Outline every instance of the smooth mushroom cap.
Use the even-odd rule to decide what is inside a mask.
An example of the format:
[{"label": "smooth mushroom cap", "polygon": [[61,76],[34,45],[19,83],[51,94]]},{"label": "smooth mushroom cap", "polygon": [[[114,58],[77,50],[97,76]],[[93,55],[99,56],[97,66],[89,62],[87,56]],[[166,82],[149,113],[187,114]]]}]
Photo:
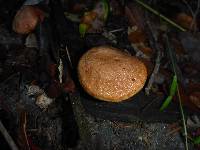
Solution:
[{"label": "smooth mushroom cap", "polygon": [[127,99],[131,97],[140,91],[143,87],[147,78],[147,70],[144,64],[137,58],[119,50],[115,48],[106,46],[101,46],[99,47],[95,47],[86,52],[81,58],[78,65],[78,70],[79,80],[82,86],[87,93],[96,98],[100,100],[108,101],[113,102],[119,102]]}]

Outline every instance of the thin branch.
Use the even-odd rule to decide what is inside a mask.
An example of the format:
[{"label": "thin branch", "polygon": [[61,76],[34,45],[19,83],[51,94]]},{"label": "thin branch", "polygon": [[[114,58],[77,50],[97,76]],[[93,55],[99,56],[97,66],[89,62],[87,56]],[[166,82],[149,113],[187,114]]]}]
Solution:
[{"label": "thin branch", "polygon": [[20,114],[20,129],[19,127],[20,132],[20,136],[18,137],[23,141],[21,141],[23,145],[26,150],[30,150],[30,148],[27,135],[26,130],[27,122],[26,113],[23,109],[22,112]]},{"label": "thin branch", "polygon": [[156,74],[158,73],[160,65],[160,61],[162,56],[161,57],[161,53],[162,52],[158,51],[156,60],[156,64],[155,65],[152,73],[149,80],[146,89],[145,87],[145,92],[148,96],[149,95],[149,91],[150,91],[154,82]]},{"label": "thin branch", "polygon": [[148,96],[149,94],[149,93],[155,80],[155,77],[159,70],[161,58],[162,58],[162,54],[160,49],[158,45],[157,44],[158,42],[157,37],[153,31],[153,30],[152,26],[151,26],[149,21],[146,22],[150,32],[151,37],[152,35],[152,40],[154,41],[150,42],[151,47],[157,51],[157,55],[155,65],[152,73],[149,80],[147,85],[145,89],[145,92]]},{"label": "thin branch", "polygon": [[0,131],[9,145],[12,150],[19,150],[17,146],[12,138],[9,134],[8,132],[2,123],[0,119]]},{"label": "thin branch", "polygon": [[119,32],[120,32],[124,30],[124,28],[118,28],[120,29],[116,29],[108,32],[112,33]]},{"label": "thin branch", "polygon": [[196,20],[197,20],[197,16],[199,12],[200,6],[200,0],[198,0],[197,9],[196,9],[194,14],[192,24],[191,22],[191,27],[190,27],[191,29],[193,25],[194,27],[195,27],[194,30],[195,32],[197,30],[197,26],[195,24],[195,26],[194,25]]},{"label": "thin branch", "polygon": [[193,11],[191,7],[186,0],[182,0],[188,8],[193,18],[192,22],[190,26],[190,31],[194,25],[194,31],[198,30],[197,29],[196,25],[195,27],[195,22],[197,18],[198,12],[199,14],[200,4],[200,0],[198,0],[197,5],[197,7],[195,11]]},{"label": "thin branch", "polygon": [[65,47],[67,54],[67,55],[70,65],[70,66],[73,70],[73,65],[71,59],[71,57],[67,46],[66,44],[66,49]]},{"label": "thin branch", "polygon": [[188,8],[192,15],[193,16],[194,16],[194,12],[191,7],[186,0],[182,0]]}]

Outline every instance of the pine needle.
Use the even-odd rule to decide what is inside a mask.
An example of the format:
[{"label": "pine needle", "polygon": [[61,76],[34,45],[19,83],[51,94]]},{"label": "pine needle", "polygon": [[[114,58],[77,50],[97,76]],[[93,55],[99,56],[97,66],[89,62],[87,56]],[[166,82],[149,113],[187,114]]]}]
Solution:
[{"label": "pine needle", "polygon": [[185,29],[171,20],[166,17],[154,9],[149,6],[143,2],[139,0],[135,0],[136,2],[151,12],[156,15],[159,16],[159,17],[167,22],[181,31],[185,32],[187,30]]},{"label": "pine needle", "polygon": [[[183,126],[184,130],[185,144],[186,150],[188,150],[188,138],[187,129],[185,117],[183,109],[182,104],[180,93],[178,84],[178,80],[177,80],[178,78],[177,73],[175,66],[176,66],[175,63],[175,58],[173,57],[172,50],[170,46],[169,41],[167,34],[165,36],[167,44],[167,49],[169,53],[170,59],[172,63],[173,73],[174,71],[174,76],[177,77],[176,81],[177,83],[177,85],[172,85],[171,86],[170,90],[170,94],[175,94],[175,91],[177,91],[177,95],[178,97],[180,110],[182,119]],[[171,83],[173,84],[173,82]],[[175,90],[176,89],[178,90]]]}]

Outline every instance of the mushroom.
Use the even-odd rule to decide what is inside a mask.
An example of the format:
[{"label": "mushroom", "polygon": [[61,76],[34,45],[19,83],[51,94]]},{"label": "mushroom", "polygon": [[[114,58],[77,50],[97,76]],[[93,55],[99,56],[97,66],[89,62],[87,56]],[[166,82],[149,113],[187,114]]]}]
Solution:
[{"label": "mushroom", "polygon": [[95,47],[86,52],[81,58],[78,65],[78,72],[79,80],[84,90],[90,95],[100,100],[112,102],[119,102],[128,99],[133,96],[140,91],[143,87],[147,78],[147,70],[144,64],[139,59],[124,52],[116,48],[111,47],[107,46],[98,46],[100,47]]},{"label": "mushroom", "polygon": [[13,22],[12,27],[15,32],[21,34],[27,34],[33,31],[35,28],[38,22],[42,20],[44,17],[44,12],[35,6],[31,6],[25,5],[26,6],[22,6],[20,10],[19,9],[15,16]]}]

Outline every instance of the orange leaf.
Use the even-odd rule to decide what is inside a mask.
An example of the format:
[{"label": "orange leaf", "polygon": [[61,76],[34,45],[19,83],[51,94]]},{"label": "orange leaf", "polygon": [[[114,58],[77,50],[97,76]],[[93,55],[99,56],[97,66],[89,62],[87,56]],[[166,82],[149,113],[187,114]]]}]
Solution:
[{"label": "orange leaf", "polygon": [[87,12],[87,14],[85,14],[81,20],[81,23],[88,24],[86,25],[91,25],[93,21],[94,21],[97,16],[97,13],[93,11],[89,11],[91,12]]},{"label": "orange leaf", "polygon": [[176,17],[175,20],[178,24],[187,29],[190,29],[194,30],[196,26],[197,26],[196,21],[194,23],[191,29],[191,27],[193,21],[193,17],[187,14],[183,13],[179,13]]},{"label": "orange leaf", "polygon": [[146,55],[150,57],[153,55],[153,50],[149,47],[142,46],[138,46],[138,49],[144,53]]},{"label": "orange leaf", "polygon": [[131,32],[128,36],[128,38],[129,42],[134,43],[145,43],[147,39],[146,38],[145,34],[140,30],[135,30],[137,31]]}]

